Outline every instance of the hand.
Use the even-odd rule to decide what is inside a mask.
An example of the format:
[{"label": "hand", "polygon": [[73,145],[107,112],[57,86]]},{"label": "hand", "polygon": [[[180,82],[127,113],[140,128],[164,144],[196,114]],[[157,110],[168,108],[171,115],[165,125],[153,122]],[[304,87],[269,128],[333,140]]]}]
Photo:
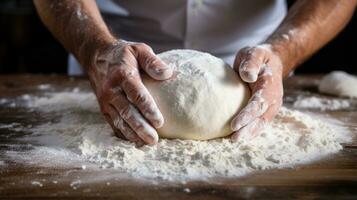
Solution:
[{"label": "hand", "polygon": [[121,40],[107,46],[108,47],[98,49],[95,54],[92,66],[88,72],[89,78],[94,89],[100,105],[101,111],[117,136],[123,138],[141,145],[145,143],[150,144],[155,144],[158,140],[158,135],[155,129],[163,126],[164,120],[162,115],[152,97],[143,84],[140,76],[139,69],[143,70],[151,77],[157,80],[164,80],[172,77],[173,69],[163,63],[154,53],[148,45],[141,43],[133,43]]},{"label": "hand", "polygon": [[252,93],[252,95],[245,108],[242,109],[234,118],[231,123],[231,127],[234,132],[231,137],[232,141],[236,141],[240,138],[246,138],[250,139],[256,136],[264,126],[267,121],[271,121],[278,112],[282,104],[283,93],[282,74],[282,63],[280,57],[276,53],[271,50],[270,45],[258,45],[260,46],[243,48],[237,55],[234,65],[234,69],[239,73],[242,80],[248,83]]}]

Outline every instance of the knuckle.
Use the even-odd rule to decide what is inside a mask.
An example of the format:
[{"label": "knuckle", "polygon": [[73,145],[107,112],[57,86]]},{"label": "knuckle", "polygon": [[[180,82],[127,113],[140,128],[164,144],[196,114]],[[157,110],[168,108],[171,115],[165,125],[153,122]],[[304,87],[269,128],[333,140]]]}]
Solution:
[{"label": "knuckle", "polygon": [[145,63],[143,67],[144,67],[148,70],[150,70],[150,72],[154,72],[154,73],[156,72],[156,68],[155,64],[157,61],[158,60],[154,57],[150,57],[152,56],[146,58],[144,63]]},{"label": "knuckle", "polygon": [[106,99],[110,99],[112,95],[110,90],[109,89],[105,89],[105,88],[100,92],[98,92],[97,97],[100,103],[101,108],[103,108],[103,110],[106,110],[106,107],[102,104],[108,100]]},{"label": "knuckle", "polygon": [[274,77],[273,76],[269,76],[265,74],[261,74],[260,77],[262,79],[263,83],[267,84],[268,83],[273,83],[274,81]]},{"label": "knuckle", "polygon": [[124,88],[126,83],[130,82],[131,80],[136,78],[138,75],[138,71],[134,68],[123,67],[118,73],[118,78],[120,79],[119,82],[121,83],[121,87],[123,87]]},{"label": "knuckle", "polygon": [[128,105],[123,107],[119,110],[119,114],[122,118],[127,120],[128,119],[132,116],[132,110],[130,106]]},{"label": "knuckle", "polygon": [[128,132],[123,132],[124,137],[128,140],[133,142],[136,141],[136,138],[134,134],[130,132],[126,131]]},{"label": "knuckle", "polygon": [[132,52],[132,47],[129,45],[125,45],[121,47],[121,52],[123,55],[123,56],[128,54]]},{"label": "knuckle", "polygon": [[249,56],[253,56],[255,53],[257,48],[255,47],[249,47],[246,51],[247,55]]},{"label": "knuckle", "polygon": [[134,46],[137,48],[141,50],[151,50],[151,47],[144,43],[138,43]]},{"label": "knuckle", "polygon": [[122,72],[120,75],[121,76],[119,81],[120,85],[120,87],[124,89],[125,90],[128,86],[128,82],[129,84],[132,79],[133,75],[131,72],[125,72],[126,74],[125,76]]},{"label": "knuckle", "polygon": [[140,53],[144,51],[152,51],[151,47],[148,45],[144,43],[134,43],[136,44],[132,45],[132,49],[135,51]]},{"label": "knuckle", "polygon": [[246,58],[248,54],[247,55],[248,49],[250,47],[246,47],[242,48],[237,54],[237,57],[240,58],[241,62],[243,63]]},{"label": "knuckle", "polygon": [[145,133],[145,129],[146,130],[144,125],[141,123],[139,123],[135,125],[135,131],[138,133]]},{"label": "knuckle", "polygon": [[254,51],[257,53],[264,53],[266,51],[263,47],[259,46],[258,46],[254,48]]},{"label": "knuckle", "polygon": [[137,92],[133,95],[133,99],[130,100],[137,105],[141,105],[144,106],[148,104],[149,97],[148,99],[147,95],[142,92]]},{"label": "knuckle", "polygon": [[124,123],[122,119],[118,117],[117,118],[117,119],[113,121],[114,126],[119,129],[123,131],[124,131],[125,127],[124,129]]},{"label": "knuckle", "polygon": [[246,54],[249,50],[250,49],[252,48],[248,46],[243,48],[239,51],[239,53],[244,54]]},{"label": "knuckle", "polygon": [[118,73],[122,74],[125,77],[131,77],[137,74],[138,71],[137,68],[134,67],[122,66],[119,71]]}]

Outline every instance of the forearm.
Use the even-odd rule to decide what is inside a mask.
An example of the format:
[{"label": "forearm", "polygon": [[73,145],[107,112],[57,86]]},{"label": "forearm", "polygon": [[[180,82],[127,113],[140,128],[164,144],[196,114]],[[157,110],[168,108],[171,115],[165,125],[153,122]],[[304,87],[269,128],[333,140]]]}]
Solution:
[{"label": "forearm", "polygon": [[293,5],[285,19],[276,31],[267,39],[266,43],[271,44],[272,49],[281,57],[283,66],[283,75],[286,76],[293,69],[304,61],[328,42],[340,32],[346,25],[353,14],[357,0],[299,0]]},{"label": "forearm", "polygon": [[89,67],[95,53],[95,49],[99,48],[115,41],[115,38],[113,37],[102,19],[97,6],[95,0],[34,0],[35,5],[39,15],[44,23],[52,33],[63,45],[67,50],[73,53],[85,68]]}]

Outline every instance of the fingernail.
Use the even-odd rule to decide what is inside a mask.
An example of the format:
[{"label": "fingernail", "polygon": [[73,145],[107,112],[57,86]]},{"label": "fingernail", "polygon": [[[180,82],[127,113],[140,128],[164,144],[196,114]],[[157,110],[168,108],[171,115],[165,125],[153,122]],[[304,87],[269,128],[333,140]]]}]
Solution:
[{"label": "fingernail", "polygon": [[150,126],[147,126],[145,129],[145,133],[141,133],[142,138],[147,144],[151,145],[155,145],[158,141],[158,135],[155,129]]},{"label": "fingernail", "polygon": [[157,128],[161,128],[164,124],[164,119],[162,118],[163,119],[155,120],[154,123],[154,127]]},{"label": "fingernail", "polygon": [[247,67],[246,68],[247,62],[245,58],[241,63],[239,67],[241,70],[242,71],[246,71]]},{"label": "fingernail", "polygon": [[172,75],[172,69],[168,68],[155,68],[157,69],[153,69],[153,74],[154,78],[156,78],[158,80],[165,80],[171,77]]},{"label": "fingernail", "polygon": [[162,127],[164,123],[164,119],[161,113],[159,112],[155,112],[153,115],[153,126],[156,128],[160,128]]},{"label": "fingernail", "polygon": [[164,119],[162,115],[159,111],[157,111],[154,109],[149,109],[149,111],[145,112],[145,116],[149,121],[150,119],[150,121],[155,128],[160,128],[162,127],[164,123]]},{"label": "fingernail", "polygon": [[151,135],[147,135],[146,137],[145,135],[145,141],[146,141],[148,145],[153,146],[158,142],[158,138]]},{"label": "fingernail", "polygon": [[232,121],[231,127],[232,132],[233,131],[237,131],[243,126],[241,124],[234,121],[233,123]]},{"label": "fingernail", "polygon": [[173,73],[173,72],[172,68],[165,66],[166,67],[154,68],[150,68],[150,75],[154,76],[152,77],[158,80],[165,80],[171,77]]},{"label": "fingernail", "polygon": [[250,71],[242,71],[242,72],[241,76],[244,81],[250,83],[252,83],[256,81],[257,79],[257,73]]}]

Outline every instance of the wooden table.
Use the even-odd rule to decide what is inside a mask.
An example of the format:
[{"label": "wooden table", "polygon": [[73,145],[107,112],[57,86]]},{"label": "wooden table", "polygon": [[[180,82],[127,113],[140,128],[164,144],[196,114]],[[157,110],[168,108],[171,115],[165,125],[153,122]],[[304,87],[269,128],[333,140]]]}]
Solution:
[{"label": "wooden table", "polygon": [[[241,178],[213,180],[208,182],[201,181],[189,182],[185,184],[173,183],[167,183],[158,185],[130,180],[100,181],[84,184],[77,188],[70,185],[73,180],[79,177],[84,179],[88,174],[79,169],[64,169],[32,167],[9,160],[3,153],[9,150],[9,143],[15,144],[13,138],[25,133],[16,132],[3,128],[0,132],[0,160],[5,160],[6,166],[0,166],[0,199],[7,199],[91,199],[185,199],[189,198],[196,199],[270,199],[274,198],[287,199],[314,199],[318,198],[327,199],[357,199],[357,142],[356,137],[351,144],[344,144],[344,149],[340,152],[325,159],[317,162],[292,169],[270,170],[258,172]],[[85,78],[72,78],[61,75],[1,75],[0,80],[0,98],[14,98],[23,94],[34,94],[40,92],[34,88],[40,84],[50,84],[55,86],[53,90],[59,90],[70,87],[79,87],[85,90],[90,90],[89,85]],[[290,101],[300,94],[308,96],[317,95],[316,84],[320,76],[295,76],[285,81],[285,105],[289,106]],[[24,126],[39,123],[44,116],[38,116],[21,108],[0,106],[0,124],[6,124],[16,121]],[[356,107],[343,111],[329,111],[324,114],[343,120],[352,130],[354,135],[357,135],[357,116]],[[44,183],[42,187],[31,184],[31,180],[40,180]],[[53,180],[59,180],[54,184]]]}]

